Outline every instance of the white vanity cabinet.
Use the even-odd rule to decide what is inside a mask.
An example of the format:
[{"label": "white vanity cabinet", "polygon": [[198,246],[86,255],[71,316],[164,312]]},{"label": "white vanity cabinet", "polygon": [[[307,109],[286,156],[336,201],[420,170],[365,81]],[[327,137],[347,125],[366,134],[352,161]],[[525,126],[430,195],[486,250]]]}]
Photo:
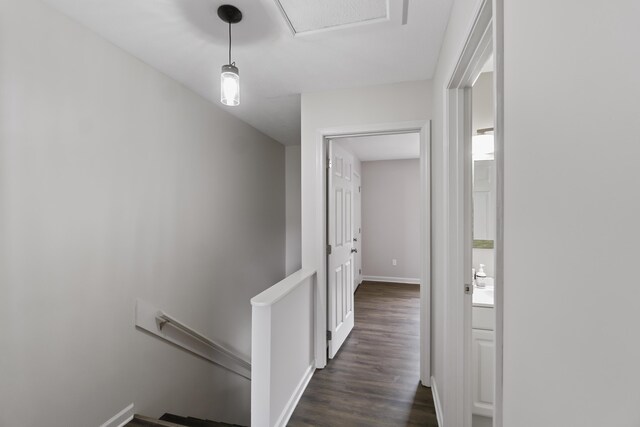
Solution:
[{"label": "white vanity cabinet", "polygon": [[472,383],[472,413],[478,415],[489,417],[493,416],[494,385],[495,347],[494,329],[495,321],[494,311],[493,307],[478,307],[474,306],[472,309],[473,313],[472,318],[472,370],[473,374]]}]

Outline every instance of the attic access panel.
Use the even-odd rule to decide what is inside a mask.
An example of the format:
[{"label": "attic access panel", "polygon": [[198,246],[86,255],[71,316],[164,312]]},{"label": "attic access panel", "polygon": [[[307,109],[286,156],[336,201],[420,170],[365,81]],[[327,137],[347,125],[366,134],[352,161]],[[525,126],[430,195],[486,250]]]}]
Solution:
[{"label": "attic access panel", "polygon": [[368,24],[378,24],[394,22],[400,25],[406,22],[406,0],[275,0],[281,11],[287,23],[295,36],[311,34],[333,30],[351,28]]}]

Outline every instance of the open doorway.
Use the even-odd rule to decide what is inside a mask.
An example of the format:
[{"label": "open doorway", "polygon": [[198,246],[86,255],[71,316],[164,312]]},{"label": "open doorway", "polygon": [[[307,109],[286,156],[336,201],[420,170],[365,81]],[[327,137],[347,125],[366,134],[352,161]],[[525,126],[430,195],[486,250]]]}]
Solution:
[{"label": "open doorway", "polygon": [[472,273],[473,277],[471,351],[472,427],[489,427],[493,426],[495,382],[495,273],[496,269],[495,254],[497,200],[494,133],[493,58],[490,57],[472,87],[472,192],[473,226]]},{"label": "open doorway", "polygon": [[[447,353],[460,356],[445,367],[453,381],[450,388],[453,403],[447,410],[447,416],[456,425],[467,427],[478,424],[502,427],[502,372],[503,290],[503,150],[503,100],[502,15],[501,2],[481,1],[466,41],[447,85],[445,119],[449,161],[446,166],[448,197],[449,251],[447,255],[447,272],[451,285],[446,294],[451,339],[445,344]],[[476,218],[476,228],[484,221],[486,231],[492,228],[494,236],[490,255],[494,261],[493,308],[484,312],[489,318],[485,328],[474,327],[473,295],[476,290],[476,302],[481,293],[487,293],[491,283],[490,278],[482,277],[484,289],[477,289],[478,271],[474,271],[474,261],[478,270],[481,262],[488,269],[489,261],[480,262],[479,246],[491,245],[491,237],[474,236],[474,208],[479,211],[483,202],[485,207],[483,220]],[[473,87],[483,73],[487,63],[492,64],[490,96],[493,100],[493,149],[484,148],[484,164],[474,165],[473,140],[475,135],[476,156],[482,140],[486,143],[491,133],[490,125],[473,125]],[[475,198],[478,206],[474,206],[474,172],[485,177],[475,188],[485,187],[484,194]],[[474,344],[474,329],[486,332],[481,346],[479,336]],[[474,365],[486,365],[489,369],[474,369]],[[493,163],[489,162],[489,151],[493,151]],[[484,375],[483,379],[475,378],[476,374]],[[495,214],[487,213],[495,206]]]},{"label": "open doorway", "polygon": [[356,287],[364,280],[382,283],[420,284],[420,141],[418,133],[352,137],[336,139],[336,143],[354,157],[353,191],[354,197],[354,246],[357,251],[354,255]]},{"label": "open doorway", "polygon": [[[329,360],[334,358],[354,327],[354,293],[363,281],[370,288],[376,288],[378,292],[392,296],[403,284],[408,291],[414,289],[419,314],[420,277],[421,273],[420,136],[419,132],[407,132],[397,134],[337,136],[327,140],[327,157],[329,161],[327,171],[327,286],[328,308],[327,312],[328,338],[327,352]],[[415,329],[419,332],[419,319],[415,318]],[[419,356],[419,346],[415,354]]]},{"label": "open doorway", "polygon": [[[302,420],[319,422],[329,411],[345,423],[373,425],[382,422],[392,425],[438,425],[429,386],[428,331],[424,326],[430,314],[429,305],[430,284],[427,274],[430,270],[429,167],[428,122],[420,126],[409,124],[400,125],[396,130],[338,133],[324,138],[327,159],[325,193],[327,254],[325,258],[327,283],[327,367],[314,374],[292,417],[293,425]],[[348,406],[343,402],[345,381],[358,387],[359,393],[351,396]]]},{"label": "open doorway", "polygon": [[[327,239],[327,174],[329,162],[328,155],[329,140],[349,137],[407,133],[418,133],[420,140],[420,215],[421,221],[419,233],[421,238],[420,251],[421,265],[420,280],[420,382],[426,386],[431,386],[431,356],[430,352],[431,332],[431,174],[431,147],[430,142],[431,132],[430,121],[417,120],[374,124],[349,125],[318,129],[314,145],[309,147],[307,153],[310,160],[315,159],[309,185],[310,190],[307,199],[307,206],[315,206],[314,211],[305,213],[305,206],[303,202],[303,264],[313,265],[317,275],[316,294],[314,300],[316,308],[314,315],[315,342],[314,349],[316,368],[323,369],[327,364],[327,348],[329,328],[327,322],[328,303],[327,292],[327,251],[329,243]],[[305,225],[304,219],[311,217],[316,220]],[[303,160],[306,154],[303,146]]]}]

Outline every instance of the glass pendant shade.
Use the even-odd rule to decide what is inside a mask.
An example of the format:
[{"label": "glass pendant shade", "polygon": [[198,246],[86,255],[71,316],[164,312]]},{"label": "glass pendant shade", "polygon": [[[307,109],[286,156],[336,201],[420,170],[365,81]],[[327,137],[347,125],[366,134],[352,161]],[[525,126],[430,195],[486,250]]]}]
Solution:
[{"label": "glass pendant shade", "polygon": [[240,98],[239,95],[240,86],[239,81],[239,72],[236,66],[230,64],[222,66],[221,77],[221,103],[228,106],[235,106],[239,105]]}]

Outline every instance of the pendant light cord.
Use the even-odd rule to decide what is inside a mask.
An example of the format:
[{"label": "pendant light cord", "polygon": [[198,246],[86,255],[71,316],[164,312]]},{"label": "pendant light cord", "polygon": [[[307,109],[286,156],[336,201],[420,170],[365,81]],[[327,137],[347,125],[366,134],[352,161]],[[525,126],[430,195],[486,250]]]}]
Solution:
[{"label": "pendant light cord", "polygon": [[229,22],[229,63],[230,65],[234,65],[231,61],[231,47],[232,43],[231,32],[231,22]]}]

